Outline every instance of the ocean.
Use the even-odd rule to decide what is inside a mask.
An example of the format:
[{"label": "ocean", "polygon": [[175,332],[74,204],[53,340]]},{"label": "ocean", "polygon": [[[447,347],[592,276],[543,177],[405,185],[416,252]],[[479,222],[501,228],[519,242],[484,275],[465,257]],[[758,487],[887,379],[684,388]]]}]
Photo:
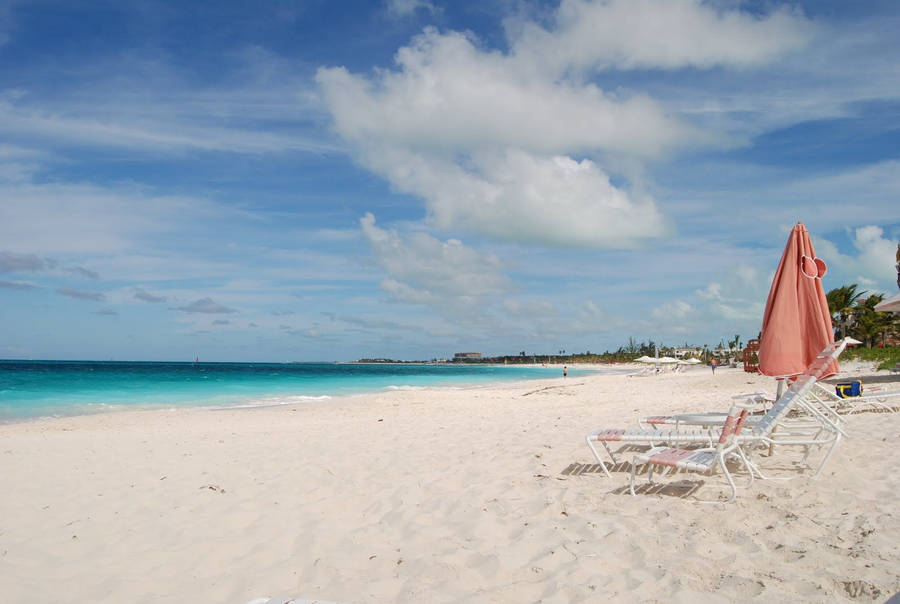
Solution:
[{"label": "ocean", "polygon": [[[328,363],[216,363],[58,361],[30,361],[0,360],[0,422],[7,423],[45,417],[57,417],[88,414],[125,409],[151,408],[268,406],[322,400],[341,395],[430,387],[458,387],[495,382],[561,377],[560,368],[507,365],[344,364]],[[596,371],[570,367],[568,380]],[[609,368],[608,373],[622,373],[621,369]]]}]

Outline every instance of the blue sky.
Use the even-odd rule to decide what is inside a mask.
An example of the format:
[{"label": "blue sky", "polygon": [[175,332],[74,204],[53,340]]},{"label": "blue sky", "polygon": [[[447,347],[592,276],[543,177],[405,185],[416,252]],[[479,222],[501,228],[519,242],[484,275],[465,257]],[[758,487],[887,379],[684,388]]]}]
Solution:
[{"label": "blue sky", "polygon": [[900,233],[900,13],[897,2],[763,2],[664,0],[446,2],[418,0],[374,2],[22,2],[0,0],[0,358],[61,358],[139,360],[349,360],[361,357],[432,358],[473,350],[491,354],[615,349],[630,338],[702,345],[757,334],[768,288],[791,226],[802,220],[829,269],[825,289],[853,282],[873,292],[896,292],[893,259]]}]

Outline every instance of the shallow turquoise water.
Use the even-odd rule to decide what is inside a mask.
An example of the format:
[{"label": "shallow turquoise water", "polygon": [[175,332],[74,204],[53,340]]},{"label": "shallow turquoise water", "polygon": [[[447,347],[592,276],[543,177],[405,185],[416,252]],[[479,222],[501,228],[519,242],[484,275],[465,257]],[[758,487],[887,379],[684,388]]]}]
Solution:
[{"label": "shallow turquoise water", "polygon": [[[123,408],[164,408],[198,406],[272,405],[297,402],[322,397],[416,387],[464,385],[516,380],[561,377],[559,368],[541,367],[462,365],[294,363],[286,364],[254,363],[198,363],[55,361],[0,361],[0,422],[19,421],[39,417],[87,414]],[[589,370],[569,369],[569,379],[586,374]]]}]

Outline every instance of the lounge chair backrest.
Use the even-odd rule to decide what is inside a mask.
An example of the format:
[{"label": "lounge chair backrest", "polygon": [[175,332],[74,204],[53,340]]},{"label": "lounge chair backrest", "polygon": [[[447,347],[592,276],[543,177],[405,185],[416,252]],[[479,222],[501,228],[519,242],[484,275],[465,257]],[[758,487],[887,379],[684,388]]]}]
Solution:
[{"label": "lounge chair backrest", "polygon": [[748,406],[735,402],[732,406],[722,430],[718,443],[720,448],[724,445],[729,443],[733,440],[732,435],[740,435],[748,413]]},{"label": "lounge chair backrest", "polygon": [[795,378],[790,385],[763,417],[754,426],[753,432],[754,436],[767,436],[774,428],[790,411],[799,401],[808,396],[817,380],[846,347],[846,343],[843,339],[828,345],[813,361],[804,372]]},{"label": "lounge chair backrest", "polygon": [[801,398],[807,396],[816,380],[813,376],[802,375],[797,378],[760,420],[754,425],[753,434],[759,436],[767,436],[777,424],[785,417]]},{"label": "lounge chair backrest", "polygon": [[801,375],[811,375],[817,379],[821,379],[824,373],[839,356],[846,346],[846,342],[842,339],[827,346],[813,361]]}]

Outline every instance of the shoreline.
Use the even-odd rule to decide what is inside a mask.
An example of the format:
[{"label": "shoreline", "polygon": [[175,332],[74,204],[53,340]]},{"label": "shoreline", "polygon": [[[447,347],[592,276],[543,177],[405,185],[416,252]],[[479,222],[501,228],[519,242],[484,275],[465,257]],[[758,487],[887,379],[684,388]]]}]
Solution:
[{"label": "shoreline", "polygon": [[248,602],[254,598],[284,596],[347,602],[588,601],[604,598],[682,602],[743,600],[881,602],[900,590],[900,513],[895,502],[900,481],[888,453],[900,440],[900,414],[864,413],[847,417],[848,435],[818,480],[800,472],[790,481],[757,481],[731,505],[700,506],[676,492],[630,496],[627,472],[616,470],[611,479],[589,469],[594,460],[583,438],[598,427],[632,427],[640,415],[723,408],[739,392],[775,389],[773,380],[734,369],[705,370],[645,377],[603,375],[511,382],[462,390],[397,391],[343,397],[318,404],[211,410],[137,411],[0,425],[0,470],[6,479],[0,503],[0,590],[11,601],[42,599],[67,602]]},{"label": "shoreline", "polygon": [[[321,394],[301,394],[286,390],[278,393],[267,392],[217,395],[190,400],[133,403],[99,401],[71,403],[71,413],[63,412],[50,414],[0,418],[0,425],[6,425],[45,420],[49,421],[67,418],[134,411],[170,411],[182,409],[206,410],[264,408],[306,404],[319,401],[332,400],[355,396],[373,396],[388,392],[495,387],[513,383],[557,379],[553,377],[503,378],[487,381],[468,381],[462,375],[459,382],[443,381],[432,384],[399,384],[384,386],[361,386],[359,390],[351,389],[347,391]],[[628,364],[623,363],[620,371],[611,371],[609,365],[583,364],[568,366],[577,370],[606,375],[624,375]],[[517,365],[491,365],[483,364],[482,367],[512,367],[553,369],[554,365],[539,364]],[[398,365],[419,365],[411,363],[398,363]],[[217,403],[216,398],[226,399]],[[562,371],[561,363],[557,368]],[[403,376],[397,376],[400,382]]]}]

